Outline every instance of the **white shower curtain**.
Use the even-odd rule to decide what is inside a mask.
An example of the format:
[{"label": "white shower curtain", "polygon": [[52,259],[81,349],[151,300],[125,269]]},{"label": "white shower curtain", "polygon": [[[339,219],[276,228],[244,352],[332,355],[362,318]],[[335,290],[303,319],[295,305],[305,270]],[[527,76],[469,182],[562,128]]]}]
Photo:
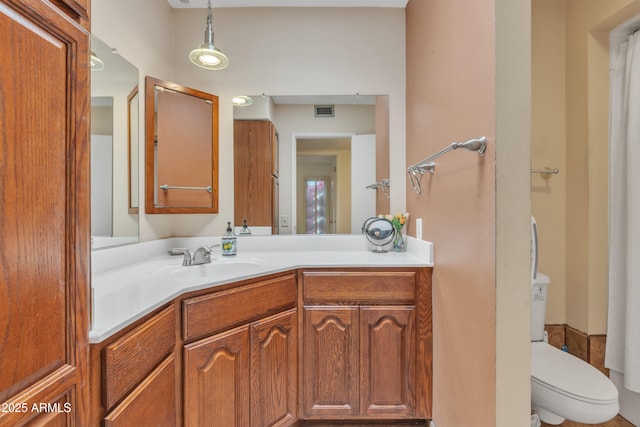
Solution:
[{"label": "white shower curtain", "polygon": [[609,196],[609,291],[608,324],[605,366],[624,374],[624,387],[632,391],[640,393],[640,32],[630,36],[628,41],[622,44],[618,53],[611,81],[610,127]]}]

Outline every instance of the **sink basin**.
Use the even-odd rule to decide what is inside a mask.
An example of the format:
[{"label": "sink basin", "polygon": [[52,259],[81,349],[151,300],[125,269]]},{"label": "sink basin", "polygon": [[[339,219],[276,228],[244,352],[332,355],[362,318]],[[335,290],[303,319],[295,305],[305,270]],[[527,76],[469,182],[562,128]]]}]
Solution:
[{"label": "sink basin", "polygon": [[198,265],[186,266],[179,265],[169,266],[157,270],[156,273],[161,275],[170,277],[175,280],[188,280],[209,278],[214,279],[223,276],[245,274],[249,274],[264,267],[264,261],[255,259],[236,259],[230,260],[220,258],[212,259],[212,263]]}]

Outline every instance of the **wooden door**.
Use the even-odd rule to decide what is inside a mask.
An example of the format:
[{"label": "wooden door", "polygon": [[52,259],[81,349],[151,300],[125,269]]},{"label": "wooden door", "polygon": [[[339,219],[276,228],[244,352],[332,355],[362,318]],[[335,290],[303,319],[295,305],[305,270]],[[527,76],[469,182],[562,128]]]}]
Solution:
[{"label": "wooden door", "polygon": [[52,2],[41,0],[0,0],[0,7],[0,166],[0,389],[0,425],[14,425],[32,422],[41,425],[85,426],[87,417],[88,312],[90,304],[88,296],[90,255],[88,123],[89,105],[88,82],[89,34],[80,24],[88,24],[71,9],[57,10]]},{"label": "wooden door", "polygon": [[297,321],[296,308],[283,313],[252,323],[250,332],[251,338],[251,390],[250,395],[251,417],[250,426],[255,427],[280,426],[291,425],[297,420],[296,404],[297,400]]},{"label": "wooden door", "polygon": [[184,363],[184,425],[198,427],[245,427],[249,425],[249,334],[248,325],[185,346]]},{"label": "wooden door", "polygon": [[304,313],[303,408],[305,416],[339,415],[344,416],[359,414],[358,369],[358,306],[304,306]]},{"label": "wooden door", "polygon": [[369,416],[383,415],[388,416],[412,416],[415,412],[415,319],[413,306],[379,306],[375,307],[362,307],[360,314],[360,376],[361,414]]}]

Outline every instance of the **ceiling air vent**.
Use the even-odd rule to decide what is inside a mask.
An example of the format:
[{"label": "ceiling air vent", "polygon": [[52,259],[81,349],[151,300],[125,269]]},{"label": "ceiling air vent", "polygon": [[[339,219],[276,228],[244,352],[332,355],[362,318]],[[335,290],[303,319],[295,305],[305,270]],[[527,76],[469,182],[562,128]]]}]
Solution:
[{"label": "ceiling air vent", "polygon": [[314,108],[315,113],[315,117],[334,117],[334,105],[315,105]]}]

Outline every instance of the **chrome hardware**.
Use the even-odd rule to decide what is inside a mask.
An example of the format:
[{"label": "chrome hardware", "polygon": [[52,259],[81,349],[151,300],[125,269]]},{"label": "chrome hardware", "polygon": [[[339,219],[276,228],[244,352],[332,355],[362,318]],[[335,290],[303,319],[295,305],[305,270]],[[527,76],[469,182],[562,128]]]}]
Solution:
[{"label": "chrome hardware", "polygon": [[184,256],[182,265],[185,266],[189,266],[192,264],[192,260],[191,255],[189,250],[185,248],[173,248],[168,251],[168,254],[173,256],[182,255]]},{"label": "chrome hardware", "polygon": [[212,193],[212,186],[202,187],[188,187],[174,186],[170,186],[166,184],[159,186],[159,188],[165,191],[168,191],[169,189],[190,190],[205,190],[210,193]]},{"label": "chrome hardware", "polygon": [[373,189],[375,190],[382,189],[384,194],[389,198],[390,196],[390,191],[389,193],[390,185],[390,178],[386,178],[381,181],[367,186],[365,187],[368,189]]},{"label": "chrome hardware", "polygon": [[409,176],[410,182],[414,190],[417,194],[421,194],[421,187],[418,174],[422,175],[426,172],[435,173],[435,164],[433,160],[451,151],[461,148],[471,151],[475,151],[481,156],[483,156],[486,150],[487,138],[483,136],[483,137],[472,139],[462,143],[454,142],[438,152],[419,162],[408,167],[407,172]]},{"label": "chrome hardware", "polygon": [[560,173],[558,168],[552,168],[554,169],[545,166],[543,169],[531,169],[531,173],[535,173],[540,174],[541,178],[545,179],[549,179],[550,178],[552,174],[556,174]]},{"label": "chrome hardware", "polygon": [[203,246],[197,249],[193,255],[192,261],[191,265],[199,265],[204,264],[211,263],[211,257],[210,259],[211,252],[211,248]]},{"label": "chrome hardware", "polygon": [[211,263],[211,252],[214,247],[220,247],[220,243],[215,245],[198,247],[192,257],[189,250],[185,248],[174,248],[169,250],[167,254],[174,255],[184,255],[182,266],[186,266],[199,265]]}]

